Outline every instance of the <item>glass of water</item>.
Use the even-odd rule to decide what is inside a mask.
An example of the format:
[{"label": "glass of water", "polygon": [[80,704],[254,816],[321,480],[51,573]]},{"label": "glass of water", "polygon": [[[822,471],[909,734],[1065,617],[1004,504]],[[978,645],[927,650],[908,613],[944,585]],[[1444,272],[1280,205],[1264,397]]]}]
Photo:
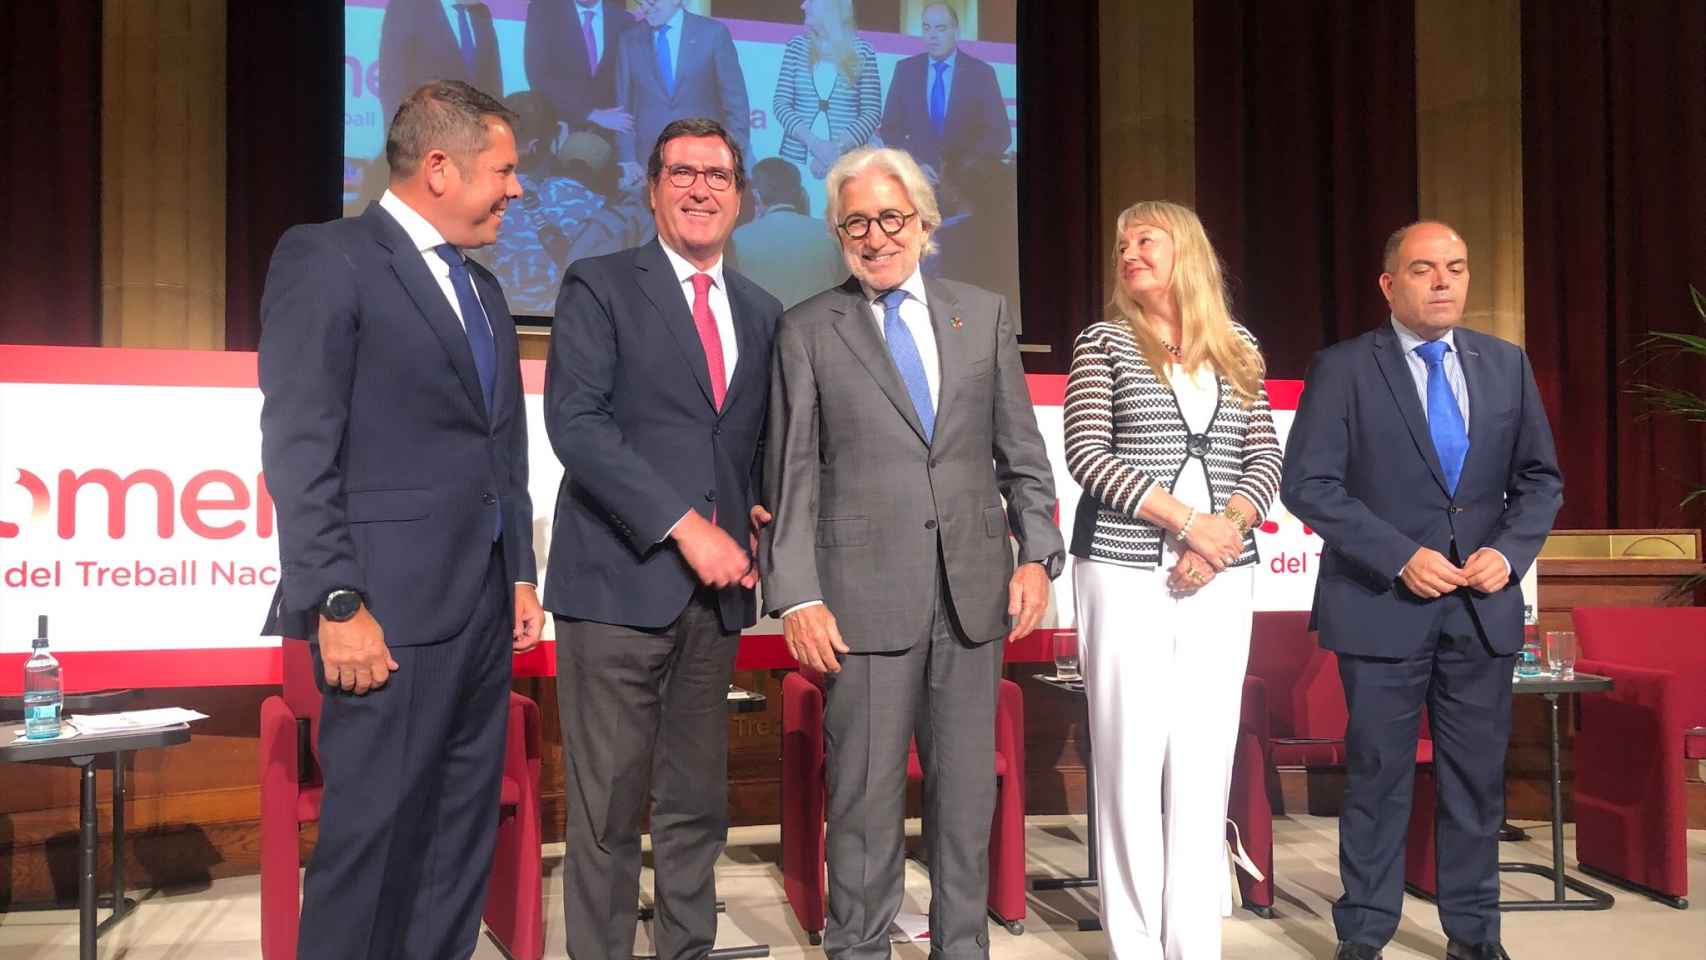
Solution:
[{"label": "glass of water", "polygon": [[1074,681],[1081,680],[1077,634],[1076,630],[1070,629],[1057,630],[1053,638],[1053,655],[1056,679]]},{"label": "glass of water", "polygon": [[1576,634],[1571,631],[1549,631],[1546,635],[1545,657],[1548,671],[1553,678],[1571,680],[1575,678],[1575,665],[1578,655],[1578,644]]}]

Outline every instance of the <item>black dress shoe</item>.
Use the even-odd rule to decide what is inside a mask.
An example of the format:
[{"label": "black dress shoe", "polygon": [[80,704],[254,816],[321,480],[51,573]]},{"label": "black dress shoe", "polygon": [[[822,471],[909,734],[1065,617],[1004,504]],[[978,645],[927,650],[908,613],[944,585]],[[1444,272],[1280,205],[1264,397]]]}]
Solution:
[{"label": "black dress shoe", "polygon": [[1355,942],[1339,941],[1334,956],[1334,960],[1382,960],[1382,952],[1380,948]]},{"label": "black dress shoe", "polygon": [[1455,940],[1449,940],[1445,956],[1447,960],[1510,960],[1509,955],[1498,941],[1469,944]]}]

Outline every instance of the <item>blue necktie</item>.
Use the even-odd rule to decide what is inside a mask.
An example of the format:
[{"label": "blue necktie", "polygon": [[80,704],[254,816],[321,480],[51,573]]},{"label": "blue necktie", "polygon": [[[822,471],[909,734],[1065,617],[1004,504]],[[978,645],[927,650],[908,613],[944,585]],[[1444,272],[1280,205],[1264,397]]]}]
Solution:
[{"label": "blue necktie", "polygon": [[473,36],[469,4],[456,4],[455,8],[459,14],[458,23],[458,40],[461,56],[468,72],[469,79],[473,81],[476,57],[475,41]]},{"label": "blue necktie", "polygon": [[655,52],[660,76],[666,93],[673,96],[675,89],[675,82],[667,35],[670,28],[667,24],[657,28],[655,35]]},{"label": "blue necktie", "polygon": [[447,243],[435,247],[434,251],[447,264],[480,384],[487,414],[492,412],[496,363],[494,338],[482,305],[476,296],[467,267],[461,254],[456,247]]},{"label": "blue necktie", "polygon": [[1426,391],[1429,431],[1446,480],[1448,491],[1454,495],[1469,446],[1465,423],[1459,406],[1448,381],[1443,365],[1444,354],[1450,347],[1442,340],[1434,340],[1416,347],[1415,351],[1424,361],[1427,371]]},{"label": "blue necktie", "polygon": [[935,73],[930,92],[929,107],[929,119],[938,138],[944,134],[946,110],[946,94],[944,80],[944,75],[949,65],[947,60],[931,62]]},{"label": "blue necktie", "polygon": [[935,413],[924,367],[916,342],[900,315],[900,307],[909,295],[903,290],[896,289],[886,292],[878,298],[884,309],[884,334],[889,351],[918,415],[927,443],[932,440]]}]

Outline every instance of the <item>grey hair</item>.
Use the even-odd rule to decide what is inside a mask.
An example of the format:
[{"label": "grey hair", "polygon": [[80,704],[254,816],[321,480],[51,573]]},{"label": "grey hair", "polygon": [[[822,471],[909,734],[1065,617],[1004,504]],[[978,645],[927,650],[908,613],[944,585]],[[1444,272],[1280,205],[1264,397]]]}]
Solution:
[{"label": "grey hair", "polygon": [[416,89],[399,106],[387,132],[386,157],[393,179],[405,179],[415,174],[427,154],[434,149],[443,149],[459,167],[465,181],[473,176],[473,158],[488,147],[487,120],[499,120],[514,130],[518,122],[516,113],[496,99],[461,81],[434,80]]},{"label": "grey hair", "polygon": [[847,182],[873,169],[891,176],[899,182],[916,209],[921,224],[927,231],[923,253],[927,256],[935,253],[938,249],[933,237],[934,231],[942,223],[935,192],[924,172],[909,153],[896,147],[866,147],[855,149],[841,156],[831,168],[825,179],[827,197],[826,220],[830,235],[839,243],[841,239],[839,227],[843,215],[840,194]]}]

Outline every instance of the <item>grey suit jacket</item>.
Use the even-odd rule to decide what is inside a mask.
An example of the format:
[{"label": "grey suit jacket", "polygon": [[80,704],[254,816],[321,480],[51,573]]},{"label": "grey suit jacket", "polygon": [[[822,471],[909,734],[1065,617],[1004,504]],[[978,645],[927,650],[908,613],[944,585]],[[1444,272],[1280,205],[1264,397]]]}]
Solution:
[{"label": "grey suit jacket", "polygon": [[675,119],[703,117],[719,120],[741,146],[749,167],[751,162],[749,101],[744,75],[730,34],[726,26],[713,19],[689,13],[683,16],[681,41],[674,71],[674,92],[667,91],[658,68],[652,28],[641,22],[623,32],[619,42],[620,56],[616,77],[616,102],[633,115],[633,131],[617,135],[617,159],[645,165],[657,138],[665,126]]},{"label": "grey suit jacket", "polygon": [[1013,566],[1007,531],[1018,537],[1020,562],[1038,561],[1055,571],[1065,548],[1053,518],[1056,505],[1052,474],[1031,404],[1009,312],[1004,298],[979,288],[947,280],[926,280],[926,292],[940,357],[940,393],[932,443],[927,444],[918,418],[855,278],[787,310],[777,329],[765,457],[765,501],[775,513],[759,544],[765,606],[772,613],[821,598],[835,615],[844,640],[855,653],[903,650],[929,635],[937,594],[937,557],[940,550],[950,594],[947,603],[970,641],[987,642],[1008,632],[1008,583]]}]

